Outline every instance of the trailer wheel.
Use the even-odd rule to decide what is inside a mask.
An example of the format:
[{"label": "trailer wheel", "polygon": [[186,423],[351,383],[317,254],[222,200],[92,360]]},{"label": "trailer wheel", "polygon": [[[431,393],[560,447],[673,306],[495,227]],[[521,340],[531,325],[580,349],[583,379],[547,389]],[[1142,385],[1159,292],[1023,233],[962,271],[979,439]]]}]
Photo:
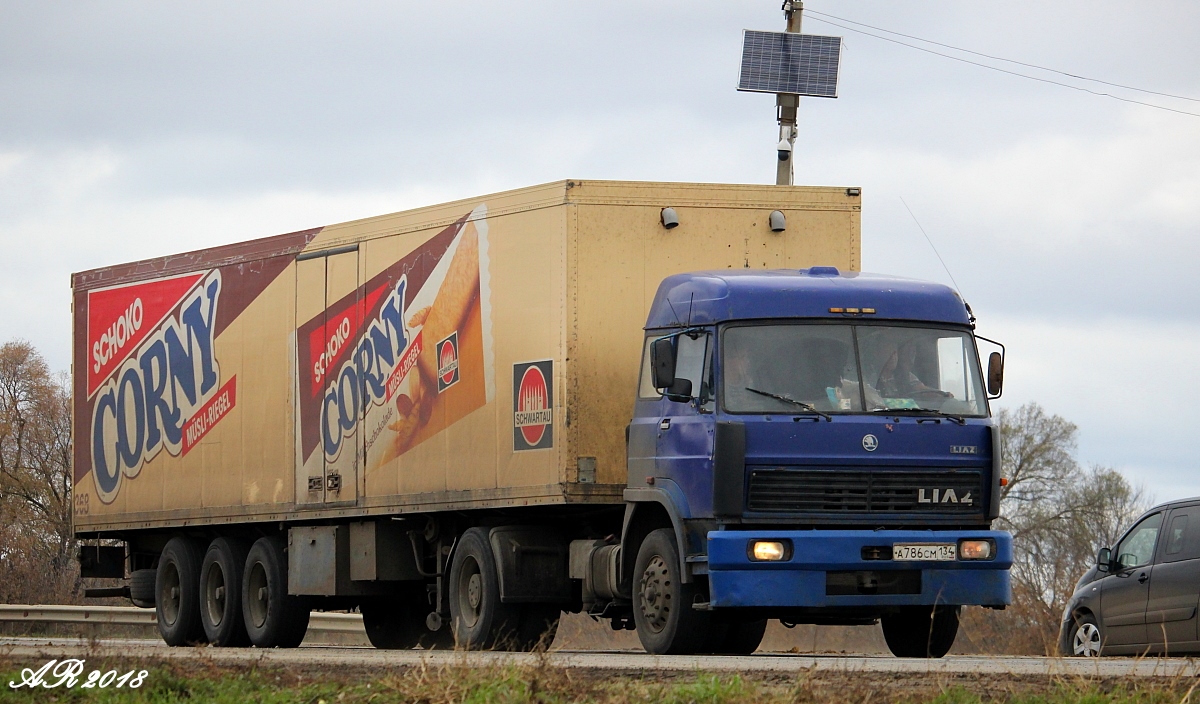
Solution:
[{"label": "trailer wheel", "polygon": [[635,564],[634,579],[634,620],[639,639],[647,652],[654,654],[688,654],[697,652],[704,647],[710,624],[710,615],[706,612],[696,610],[692,607],[700,591],[696,583],[684,584],[681,578],[679,554],[673,531],[669,529],[658,529],[649,533],[640,546]]},{"label": "trailer wheel", "polygon": [[156,589],[157,571],[153,569],[142,569],[132,571],[129,578],[130,598],[134,605],[141,608],[154,608],[156,599]]},{"label": "trailer wheel", "polygon": [[360,605],[365,630],[369,640],[374,647],[381,649],[411,649],[418,646],[428,649],[449,649],[454,647],[453,633],[447,624],[436,632],[429,630],[426,624],[430,608],[425,597],[425,584],[421,583],[394,596],[366,599]]},{"label": "trailer wheel", "polygon": [[199,575],[201,563],[201,554],[199,548],[192,540],[182,537],[175,537],[169,541],[162,552],[156,574],[155,587],[156,597],[155,601],[157,625],[163,639],[169,646],[178,646],[205,641],[205,633],[200,619],[199,600]]},{"label": "trailer wheel", "polygon": [[710,629],[704,652],[717,654],[746,655],[756,652],[765,634],[767,620],[763,619],[747,621],[728,616],[715,616],[711,617]]},{"label": "trailer wheel", "polygon": [[941,658],[950,650],[956,638],[959,622],[959,606],[939,606],[935,607],[913,607],[899,613],[884,615],[881,619],[883,634],[891,652],[897,657],[924,658]]},{"label": "trailer wheel", "polygon": [[210,545],[205,555],[200,572],[200,614],[205,633],[209,641],[218,647],[244,646],[250,643],[245,624],[241,602],[243,572],[247,560],[248,550],[244,543],[235,539],[217,538]]},{"label": "trailer wheel", "polygon": [[450,573],[450,607],[452,627],[457,646],[474,650],[511,646],[519,639],[519,610],[515,605],[501,604],[497,572],[487,533],[483,528],[475,527],[467,530],[462,536],[454,553]]},{"label": "trailer wheel", "polygon": [[287,595],[287,570],[286,555],[283,540],[273,537],[264,537],[256,541],[249,551],[242,579],[242,609],[247,633],[252,644],[261,648],[279,647],[284,648],[298,647],[307,632],[310,611],[303,597]]}]

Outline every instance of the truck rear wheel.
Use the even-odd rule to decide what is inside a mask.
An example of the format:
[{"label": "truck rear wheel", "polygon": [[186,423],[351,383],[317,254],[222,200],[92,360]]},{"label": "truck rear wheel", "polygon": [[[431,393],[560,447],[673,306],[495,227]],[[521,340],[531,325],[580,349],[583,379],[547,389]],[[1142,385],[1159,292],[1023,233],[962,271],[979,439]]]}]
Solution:
[{"label": "truck rear wheel", "polygon": [[519,638],[520,612],[518,606],[501,603],[496,566],[485,528],[474,527],[467,530],[462,536],[454,553],[450,573],[450,608],[452,629],[458,646],[472,650],[515,646]]},{"label": "truck rear wheel", "polygon": [[639,639],[647,652],[654,654],[690,654],[702,649],[706,643],[710,622],[709,613],[693,609],[693,604],[700,592],[695,582],[683,584],[680,568],[680,558],[673,531],[669,529],[658,529],[649,533],[640,546],[635,564],[634,578],[634,620]]},{"label": "truck rear wheel", "polygon": [[199,547],[190,539],[176,536],[168,542],[161,554],[156,574],[155,588],[156,596],[155,603],[158,630],[164,641],[172,647],[205,641],[205,633],[200,619],[199,598],[199,575],[202,559]]},{"label": "truck rear wheel", "polygon": [[881,620],[883,634],[891,652],[897,657],[924,658],[941,658],[950,650],[956,638],[959,622],[959,606],[938,606],[934,607],[913,607],[897,614],[884,615]]},{"label": "truck rear wheel", "polygon": [[425,583],[419,583],[397,595],[364,600],[360,605],[364,626],[368,639],[374,647],[381,649],[411,649],[418,646],[428,649],[448,649],[454,646],[453,634],[449,626],[444,626],[438,631],[430,631],[426,624],[430,608],[425,597]]},{"label": "truck rear wheel", "polygon": [[219,647],[244,646],[250,643],[245,624],[241,602],[243,573],[247,560],[248,550],[244,543],[235,539],[217,538],[210,545],[205,555],[200,572],[200,616],[208,641]]},{"label": "truck rear wheel", "polygon": [[247,633],[252,644],[261,648],[279,647],[284,648],[296,647],[302,642],[308,627],[310,611],[303,598],[287,594],[287,566],[283,540],[265,536],[256,541],[249,551],[242,579],[242,609]]}]

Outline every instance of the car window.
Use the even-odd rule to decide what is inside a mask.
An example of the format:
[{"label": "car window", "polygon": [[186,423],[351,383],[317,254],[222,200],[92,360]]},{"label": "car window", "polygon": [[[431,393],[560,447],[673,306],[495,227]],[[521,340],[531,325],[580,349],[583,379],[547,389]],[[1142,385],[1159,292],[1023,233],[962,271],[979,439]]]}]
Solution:
[{"label": "car window", "polygon": [[1192,506],[1173,510],[1164,536],[1163,562],[1173,562],[1200,558],[1200,507]]},{"label": "car window", "polygon": [[1117,560],[1121,568],[1130,568],[1149,564],[1152,560],[1163,518],[1162,513],[1157,513],[1144,519],[1133,528],[1129,532],[1121,542],[1117,550]]}]

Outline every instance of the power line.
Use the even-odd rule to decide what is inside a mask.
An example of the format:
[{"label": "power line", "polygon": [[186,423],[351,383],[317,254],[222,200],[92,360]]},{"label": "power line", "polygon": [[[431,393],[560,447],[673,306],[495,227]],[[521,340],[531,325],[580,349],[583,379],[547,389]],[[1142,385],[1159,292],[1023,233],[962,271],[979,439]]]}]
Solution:
[{"label": "power line", "polygon": [[854,32],[915,49],[927,53],[1014,76],[1067,88],[1103,97],[1107,97],[1124,102],[1135,104],[1189,116],[1200,117],[1200,113],[1186,111],[1124,97],[1083,87],[1005,69],[937,51],[851,27],[818,17],[812,17],[811,19]]},{"label": "power line", "polygon": [[1195,98],[1135,87],[1070,73],[1047,67],[988,54],[981,52],[898,32],[813,10],[807,8],[806,13],[829,17],[840,21],[915,40],[991,59],[1046,71],[1073,78],[1102,84],[1129,90],[1195,102],[1200,102],[1200,98]]}]

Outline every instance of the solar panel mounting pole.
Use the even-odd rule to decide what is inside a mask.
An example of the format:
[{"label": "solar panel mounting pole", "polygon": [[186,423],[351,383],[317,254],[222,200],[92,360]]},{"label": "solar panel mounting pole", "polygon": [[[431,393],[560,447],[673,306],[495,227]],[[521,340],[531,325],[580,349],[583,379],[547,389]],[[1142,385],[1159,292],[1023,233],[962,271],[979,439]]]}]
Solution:
[{"label": "solar panel mounting pole", "polygon": [[[799,100],[799,95],[780,93],[777,97],[777,116],[780,129],[780,142],[786,141],[789,146],[785,159],[778,160],[776,185],[794,185],[794,145],[796,137],[796,119]],[[784,0],[783,9],[786,20],[786,33],[800,33],[803,7],[803,0]],[[779,154],[785,153],[779,150]]]}]

